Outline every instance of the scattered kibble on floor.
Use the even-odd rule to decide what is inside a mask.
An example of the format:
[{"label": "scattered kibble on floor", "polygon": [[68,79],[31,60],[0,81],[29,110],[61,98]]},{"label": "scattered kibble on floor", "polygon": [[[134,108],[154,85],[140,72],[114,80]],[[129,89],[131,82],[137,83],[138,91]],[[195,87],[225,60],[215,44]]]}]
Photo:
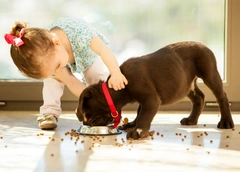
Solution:
[{"label": "scattered kibble on floor", "polygon": [[[101,144],[99,143],[102,143],[105,137],[106,136],[91,136],[81,135],[77,134],[75,130],[71,129],[73,130],[63,133],[66,135],[64,136],[69,136],[69,139],[74,141],[74,145],[75,143],[76,147],[79,140],[81,144],[85,143],[85,139],[91,139],[92,142],[89,144],[91,145],[88,149],[88,150],[92,150],[96,148],[97,147],[101,147]],[[126,146],[129,151],[131,151],[133,147],[134,146],[129,144],[133,144],[133,141],[139,142],[136,140],[135,140],[132,138],[127,139],[123,138],[114,138],[115,144],[117,147],[121,147]],[[138,140],[147,139],[149,136],[150,140],[154,140],[154,138],[155,132],[158,137],[159,136],[164,137],[164,134],[160,134],[160,131],[156,132],[153,130],[151,131],[150,131],[142,138],[138,138]],[[186,138],[187,140],[187,135],[184,135],[181,133],[176,132],[175,135],[178,136],[183,136],[181,139],[182,142],[184,142]],[[197,135],[197,139],[198,138],[205,136],[203,135],[208,136],[208,132],[204,132]],[[49,136],[48,138],[52,140],[50,141],[54,141],[58,138],[53,138]],[[43,136],[44,138],[44,133],[38,133],[37,136]],[[62,137],[60,139],[62,142],[67,139]],[[210,140],[211,145],[212,144],[214,140]],[[224,146],[226,147],[226,148],[230,146],[228,144]],[[199,143],[196,145],[201,146],[203,145]],[[226,138],[230,138],[229,134],[228,136],[227,134]],[[54,155],[53,153],[49,154],[53,157]],[[189,149],[191,148],[186,148],[187,151],[191,150]],[[78,151],[80,150],[75,150],[76,153],[80,152]],[[207,151],[207,154],[210,154],[210,151]],[[1,137],[0,135],[0,139],[3,139],[2,135]],[[5,149],[6,148],[9,146],[5,145]],[[232,129],[232,131],[235,131],[235,129]],[[206,126],[206,124],[203,125]],[[240,132],[237,133],[240,134]],[[119,141],[120,139],[120,143]]]}]

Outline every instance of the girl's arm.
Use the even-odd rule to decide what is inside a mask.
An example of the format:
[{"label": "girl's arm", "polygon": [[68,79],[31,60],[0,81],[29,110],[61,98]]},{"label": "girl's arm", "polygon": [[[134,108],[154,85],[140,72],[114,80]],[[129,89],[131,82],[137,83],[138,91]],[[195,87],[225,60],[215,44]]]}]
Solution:
[{"label": "girl's arm", "polygon": [[110,80],[109,78],[108,84],[109,88],[112,88],[117,91],[123,89],[128,83],[127,79],[125,77],[121,72],[117,61],[115,57],[111,51],[105,43],[97,36],[93,36],[92,40],[91,41],[90,47],[94,52],[100,56],[104,63],[108,68],[111,75]]},{"label": "girl's arm", "polygon": [[63,67],[65,68],[62,68],[58,70],[54,73],[55,77],[65,84],[74,95],[79,98],[82,92],[86,87],[82,82],[75,77],[67,67]]}]

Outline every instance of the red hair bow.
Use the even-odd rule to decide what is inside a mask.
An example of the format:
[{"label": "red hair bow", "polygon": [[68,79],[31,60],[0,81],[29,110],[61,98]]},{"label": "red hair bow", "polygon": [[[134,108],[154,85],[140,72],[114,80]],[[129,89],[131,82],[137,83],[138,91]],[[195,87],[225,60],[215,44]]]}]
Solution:
[{"label": "red hair bow", "polygon": [[19,37],[17,37],[11,34],[5,34],[4,39],[5,37],[5,39],[8,44],[12,44],[18,47],[24,44],[23,40],[21,39],[23,35],[25,30],[24,29],[23,27],[20,32],[20,33]]}]

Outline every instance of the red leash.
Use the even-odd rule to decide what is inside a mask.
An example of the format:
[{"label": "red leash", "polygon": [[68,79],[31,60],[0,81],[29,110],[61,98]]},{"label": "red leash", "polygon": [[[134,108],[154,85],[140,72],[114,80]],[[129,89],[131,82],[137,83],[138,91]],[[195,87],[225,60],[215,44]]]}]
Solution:
[{"label": "red leash", "polygon": [[102,85],[102,89],[106,99],[111,112],[111,116],[114,118],[114,124],[112,128],[116,128],[120,122],[121,118],[121,110],[119,114],[118,112],[119,111],[117,111],[115,106],[113,102],[110,94],[108,90],[106,82],[105,81]]}]

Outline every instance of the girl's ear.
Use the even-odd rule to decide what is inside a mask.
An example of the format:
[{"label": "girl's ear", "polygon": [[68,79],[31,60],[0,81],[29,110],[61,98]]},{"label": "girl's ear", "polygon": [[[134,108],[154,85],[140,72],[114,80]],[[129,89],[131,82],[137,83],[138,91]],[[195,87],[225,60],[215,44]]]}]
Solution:
[{"label": "girl's ear", "polygon": [[51,33],[52,35],[52,41],[54,44],[55,45],[59,45],[60,43],[60,41],[57,37],[55,33]]},{"label": "girl's ear", "polygon": [[60,40],[59,39],[54,37],[52,40],[55,46],[56,45],[60,45]]}]

